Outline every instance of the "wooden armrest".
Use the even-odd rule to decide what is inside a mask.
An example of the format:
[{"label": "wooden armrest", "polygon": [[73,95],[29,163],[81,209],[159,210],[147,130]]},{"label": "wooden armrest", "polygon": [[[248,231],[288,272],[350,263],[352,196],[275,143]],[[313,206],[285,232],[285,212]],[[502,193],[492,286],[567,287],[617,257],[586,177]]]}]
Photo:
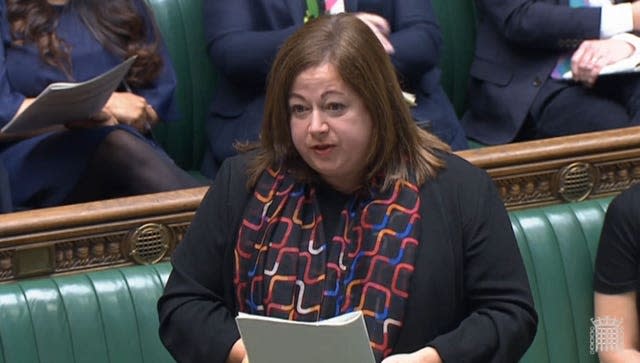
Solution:
[{"label": "wooden armrest", "polygon": [[120,223],[129,220],[137,220],[141,219],[150,220],[168,215],[173,215],[185,213],[193,213],[198,206],[208,187],[195,188],[129,197],[120,198],[48,208],[36,209],[27,211],[4,214],[0,214],[0,246],[12,240],[12,244],[19,245],[21,241],[31,242],[34,238],[22,238],[26,235],[36,236],[43,235],[54,231],[69,230],[80,227]]},{"label": "wooden armrest", "polygon": [[640,126],[635,127],[574,135],[493,146],[488,146],[479,148],[460,151],[456,153],[482,169],[490,170],[502,167],[507,167],[553,160],[564,160],[571,157],[582,157],[595,154],[608,154],[615,151],[626,150],[640,147]]},{"label": "wooden armrest", "polygon": [[[13,213],[0,215],[0,283],[31,276],[62,274],[139,263],[153,263],[168,259],[176,245],[183,237],[207,187],[183,190]],[[457,154],[487,171],[496,184],[501,197],[509,210],[595,198],[616,194],[640,180],[640,126],[622,129],[467,150]]]},{"label": "wooden armrest", "polygon": [[591,199],[616,194],[634,184],[640,182],[640,126],[627,128],[501,145],[461,151],[457,154],[479,167],[485,169],[495,182],[507,209],[514,209]]},{"label": "wooden armrest", "polygon": [[78,271],[93,270],[127,265],[155,263],[169,258],[176,245],[182,238],[202,198],[207,191],[207,187],[182,190],[33,210],[0,215],[0,283],[33,276],[66,274]]}]

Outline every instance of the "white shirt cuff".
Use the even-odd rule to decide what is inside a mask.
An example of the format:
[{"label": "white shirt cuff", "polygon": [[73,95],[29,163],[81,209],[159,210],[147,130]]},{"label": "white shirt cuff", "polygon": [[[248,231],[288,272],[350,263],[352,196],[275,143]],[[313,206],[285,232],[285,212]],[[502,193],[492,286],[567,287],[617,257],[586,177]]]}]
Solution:
[{"label": "white shirt cuff", "polygon": [[630,33],[621,33],[611,37],[612,39],[616,39],[625,41],[634,47],[634,53],[633,53],[628,57],[633,57],[639,55],[640,53],[640,37]]},{"label": "white shirt cuff", "polygon": [[604,4],[601,9],[601,21],[600,32],[601,38],[609,38],[617,34],[629,32],[633,30],[633,16],[631,3],[624,3],[608,6]]}]

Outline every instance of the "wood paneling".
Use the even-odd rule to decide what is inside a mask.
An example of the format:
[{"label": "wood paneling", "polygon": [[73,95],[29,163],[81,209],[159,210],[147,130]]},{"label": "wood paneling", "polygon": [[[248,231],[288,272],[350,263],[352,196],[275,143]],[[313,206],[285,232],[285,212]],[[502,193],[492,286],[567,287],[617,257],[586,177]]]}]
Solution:
[{"label": "wood paneling", "polygon": [[[0,215],[0,282],[35,276],[72,273],[78,271],[141,263],[141,259],[132,257],[147,245],[151,245],[148,255],[156,254],[166,260],[185,232],[207,188],[203,187],[170,192],[123,198]],[[616,194],[640,180],[640,126],[624,129],[481,148],[459,152],[459,155],[487,171],[494,181],[506,206],[509,210]]]}]

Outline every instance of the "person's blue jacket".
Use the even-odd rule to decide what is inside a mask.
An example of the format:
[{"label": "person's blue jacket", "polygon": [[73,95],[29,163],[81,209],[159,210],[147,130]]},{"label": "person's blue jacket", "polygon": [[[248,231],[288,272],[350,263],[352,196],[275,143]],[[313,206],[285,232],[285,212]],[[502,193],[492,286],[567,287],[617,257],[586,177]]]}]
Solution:
[{"label": "person's blue jacket", "polygon": [[[244,0],[226,1],[204,0],[205,33],[209,55],[219,75],[206,126],[207,152],[203,166],[203,173],[211,178],[225,157],[235,154],[232,144],[236,140],[257,140],[262,119],[266,78],[280,45],[304,23],[306,4],[303,0]],[[438,65],[442,43],[441,33],[430,0],[345,0],[345,11],[350,12],[364,12],[375,13],[387,19],[391,28],[390,40],[395,50],[391,58],[398,72],[404,90],[416,94],[417,106],[412,109],[417,122],[429,124],[432,131],[455,149],[467,148],[466,137],[453,108],[440,83],[440,71]]]},{"label": "person's blue jacket", "polygon": [[9,188],[9,179],[4,167],[0,162],[0,213],[6,213],[12,211],[11,200],[11,196]]},{"label": "person's blue jacket", "polygon": [[475,56],[470,69],[469,110],[461,120],[467,134],[471,138],[487,144],[500,144],[513,141],[527,118],[530,109],[542,85],[549,77],[557,63],[559,57],[575,50],[583,40],[600,38],[600,8],[589,7],[571,8],[568,0],[475,0],[478,21],[475,52]]}]

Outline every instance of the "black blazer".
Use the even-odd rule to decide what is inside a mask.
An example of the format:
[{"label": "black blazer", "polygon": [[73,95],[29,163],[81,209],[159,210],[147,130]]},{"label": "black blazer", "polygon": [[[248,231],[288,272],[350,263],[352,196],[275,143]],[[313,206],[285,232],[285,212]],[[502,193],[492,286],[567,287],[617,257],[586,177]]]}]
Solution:
[{"label": "black blazer", "polygon": [[549,77],[560,55],[575,50],[583,40],[600,38],[600,8],[570,8],[568,0],[475,0],[478,22],[475,55],[470,71],[470,86],[469,91],[470,109],[461,121],[469,137],[488,144],[498,144],[512,141],[520,129],[541,86]]},{"label": "black blazer", "polygon": [[[452,154],[441,154],[447,167],[420,187],[420,246],[411,278],[402,329],[393,348],[393,353],[412,352],[427,346],[434,346],[445,362],[468,362],[509,363],[518,361],[531,343],[536,331],[537,319],[526,273],[506,211],[493,182],[483,170]],[[178,362],[224,362],[231,347],[240,336],[234,320],[237,308],[234,281],[234,253],[238,231],[247,201],[253,192],[247,188],[247,164],[249,157],[245,154],[228,159],[223,165],[212,187],[202,201],[187,233],[172,255],[173,269],[158,304],[161,340]]]}]

